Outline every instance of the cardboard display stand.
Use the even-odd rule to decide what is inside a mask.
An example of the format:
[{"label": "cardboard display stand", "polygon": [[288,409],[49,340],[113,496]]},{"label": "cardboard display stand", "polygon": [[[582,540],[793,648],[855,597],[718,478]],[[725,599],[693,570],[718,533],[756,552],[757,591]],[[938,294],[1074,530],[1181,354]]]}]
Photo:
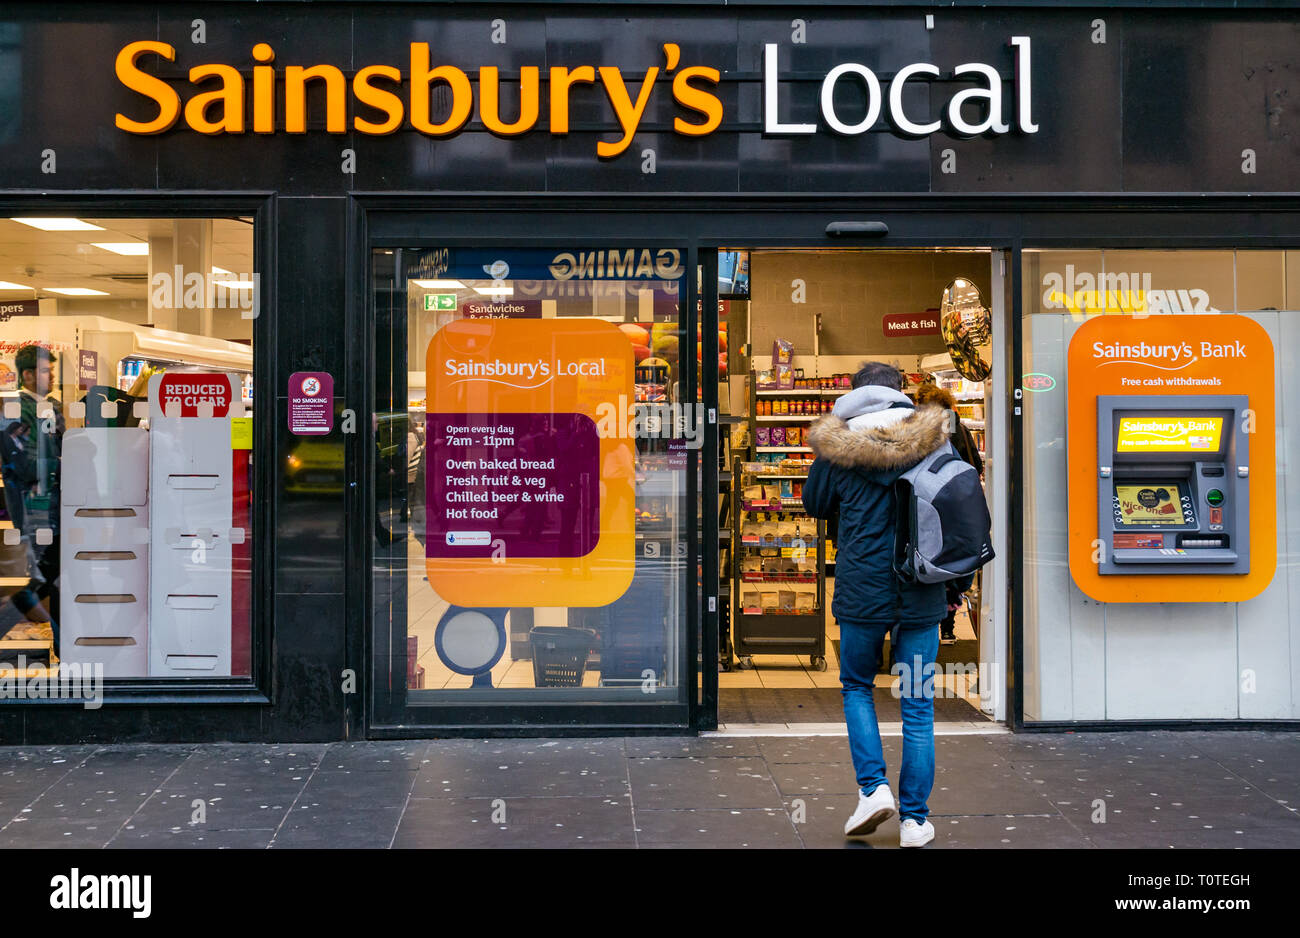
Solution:
[{"label": "cardboard display stand", "polygon": [[149,672],[150,676],[230,676],[232,660],[232,500],[231,415],[242,416],[239,379],[234,374],[167,374],[150,379],[150,524],[152,539],[150,589]]},{"label": "cardboard display stand", "polygon": [[138,677],[147,673],[149,581],[149,432],[141,428],[92,427],[68,429],[63,438],[60,516],[61,660],[67,663],[103,664],[105,678]]}]

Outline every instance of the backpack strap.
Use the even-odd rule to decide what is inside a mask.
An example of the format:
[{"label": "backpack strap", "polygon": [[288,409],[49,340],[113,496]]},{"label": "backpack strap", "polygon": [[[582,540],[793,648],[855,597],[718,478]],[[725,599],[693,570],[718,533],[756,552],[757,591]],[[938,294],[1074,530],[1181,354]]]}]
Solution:
[{"label": "backpack strap", "polygon": [[928,471],[936,474],[948,463],[954,461],[960,461],[960,457],[954,452],[951,451],[936,458],[929,467]]}]

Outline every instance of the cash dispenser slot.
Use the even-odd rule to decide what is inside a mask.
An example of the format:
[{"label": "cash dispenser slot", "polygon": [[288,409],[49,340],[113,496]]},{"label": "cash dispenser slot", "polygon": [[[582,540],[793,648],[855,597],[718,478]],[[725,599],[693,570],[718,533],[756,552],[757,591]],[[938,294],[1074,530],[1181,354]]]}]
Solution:
[{"label": "cash dispenser slot", "polygon": [[1205,535],[1198,533],[1194,534],[1179,534],[1177,540],[1177,546],[1186,549],[1226,549],[1229,545],[1229,537],[1225,535]]}]

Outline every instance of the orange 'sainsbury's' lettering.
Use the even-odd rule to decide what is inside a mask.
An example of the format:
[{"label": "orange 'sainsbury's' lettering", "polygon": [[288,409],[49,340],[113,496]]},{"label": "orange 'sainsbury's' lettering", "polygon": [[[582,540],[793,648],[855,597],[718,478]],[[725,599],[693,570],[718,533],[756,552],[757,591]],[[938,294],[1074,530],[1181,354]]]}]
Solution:
[{"label": "orange 'sainsbury's' lettering", "polygon": [[499,68],[492,66],[480,68],[479,78],[480,90],[480,120],[489,131],[502,136],[514,136],[524,133],[533,128],[539,118],[540,100],[540,69],[533,66],[526,66],[520,69],[520,115],[517,121],[511,124],[503,123],[500,112],[500,90]]},{"label": "orange 'sainsbury's' lettering", "polygon": [[[269,134],[274,132],[275,99],[274,93],[275,69],[268,64],[254,66],[253,73],[253,129],[255,133]],[[275,53],[268,43],[259,43],[253,47],[252,53],[255,60],[260,63],[269,63],[274,60]]]},{"label": "orange 'sainsbury's' lettering", "polygon": [[154,53],[169,61],[175,61],[176,49],[166,43],[150,41],[139,41],[124,46],[116,58],[115,73],[124,86],[156,102],[159,110],[157,117],[147,122],[138,122],[117,113],[114,124],[120,129],[134,134],[149,135],[165,132],[174,125],[182,113],[179,95],[165,82],[138,69],[135,62],[146,53]]},{"label": "orange 'sainsbury's' lettering", "polygon": [[582,66],[572,69],[559,66],[550,68],[550,133],[555,134],[569,134],[569,93],[572,86],[578,84],[595,84],[596,74],[594,66]]},{"label": "orange 'sainsbury's' lettering", "polygon": [[[185,105],[185,120],[192,129],[204,134],[239,133],[244,132],[244,80],[236,68],[226,65],[210,64],[195,66],[189,70],[189,80],[193,85],[210,78],[219,78],[222,84],[219,89],[195,95]],[[211,106],[221,104],[221,120],[212,120],[208,114]]]},{"label": "orange 'sainsbury's' lettering", "polygon": [[[468,120],[471,112],[473,93],[468,77],[461,69],[447,65],[430,68],[430,51],[427,43],[411,43],[410,48],[410,120],[415,129],[432,136],[445,136],[459,131]],[[431,84],[436,81],[445,82],[449,87],[451,95],[451,107],[449,116],[442,122],[437,124],[431,123]]]},{"label": "orange 'sainsbury's' lettering", "polygon": [[691,67],[680,71],[674,76],[673,87],[674,100],[683,107],[697,112],[705,117],[704,123],[690,123],[679,117],[674,120],[674,131],[687,136],[704,136],[710,134],[720,126],[723,116],[722,101],[712,93],[689,83],[692,78],[700,78],[716,86],[720,80],[720,70],[708,67]]},{"label": "orange 'sainsbury's' lettering", "polygon": [[330,65],[319,65],[309,68],[291,66],[285,69],[285,130],[290,133],[306,133],[306,83],[310,80],[323,80],[326,85],[326,130],[330,133],[342,134],[346,132],[346,82],[342,73],[337,67]]},{"label": "orange 'sainsbury's' lettering", "polygon": [[643,115],[659,71],[658,66],[652,66],[647,71],[635,104],[632,101],[620,71],[614,67],[602,67],[598,70],[608,98],[615,111],[624,133],[622,138],[615,144],[600,140],[597,144],[597,154],[606,158],[617,156],[629,146]]},{"label": "orange 'sainsbury's' lettering", "polygon": [[381,123],[372,122],[354,115],[354,126],[359,132],[376,135],[391,134],[400,127],[404,116],[404,108],[402,100],[398,95],[376,87],[369,82],[372,76],[387,79],[400,85],[402,77],[400,71],[393,66],[375,65],[360,69],[353,78],[353,90],[357,100],[363,104],[381,111],[387,115],[387,120]]},{"label": "orange 'sainsbury's' lettering", "polygon": [[[285,65],[280,91],[275,49],[265,42],[253,44],[251,93],[238,66],[213,63],[194,64],[187,73],[194,92],[186,102],[169,83],[143,71],[137,62],[148,53],[175,62],[178,50],[164,42],[142,41],[127,44],[116,57],[115,73],[123,85],[154,104],[158,115],[145,122],[117,113],[116,127],[134,134],[160,134],[182,121],[192,130],[208,135],[245,133],[247,123],[257,134],[308,132],[308,88],[320,87],[324,94],[324,131],[333,134],[347,133],[350,106],[352,130],[369,135],[391,134],[406,126],[432,137],[450,136],[462,130],[476,111],[483,129],[500,137],[515,137],[539,128],[557,136],[570,133],[570,113],[574,95],[585,93],[592,104],[600,92],[584,87],[600,85],[621,131],[618,140],[596,142],[597,155],[610,159],[626,152],[649,110],[658,77],[672,75],[671,95],[683,115],[673,121],[676,133],[699,138],[715,131],[723,121],[723,103],[715,91],[721,77],[718,68],[697,65],[677,70],[681,49],[674,43],[663,44],[667,65],[647,67],[637,88],[630,88],[618,67],[585,65],[549,67],[545,92],[541,66],[521,66],[518,72],[518,105],[503,104],[502,85],[515,83],[494,66],[478,68],[477,89],[465,70],[449,64],[434,65],[429,43],[410,43],[407,72],[394,65],[377,64],[358,68],[350,83],[341,69],[331,64]],[[545,96],[550,110],[543,120],[542,101]],[[282,94],[282,123],[276,123]]]}]

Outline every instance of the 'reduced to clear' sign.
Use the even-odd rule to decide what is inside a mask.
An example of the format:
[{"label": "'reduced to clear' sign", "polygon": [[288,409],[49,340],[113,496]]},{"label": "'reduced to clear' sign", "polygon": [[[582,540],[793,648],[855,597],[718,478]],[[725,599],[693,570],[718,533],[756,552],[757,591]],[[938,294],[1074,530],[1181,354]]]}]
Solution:
[{"label": "'reduced to clear' sign", "polygon": [[[168,416],[191,417],[228,417],[232,398],[231,381],[225,373],[166,373],[161,376],[158,388],[158,402],[164,414]],[[206,410],[209,405],[212,409],[209,414]]]}]

